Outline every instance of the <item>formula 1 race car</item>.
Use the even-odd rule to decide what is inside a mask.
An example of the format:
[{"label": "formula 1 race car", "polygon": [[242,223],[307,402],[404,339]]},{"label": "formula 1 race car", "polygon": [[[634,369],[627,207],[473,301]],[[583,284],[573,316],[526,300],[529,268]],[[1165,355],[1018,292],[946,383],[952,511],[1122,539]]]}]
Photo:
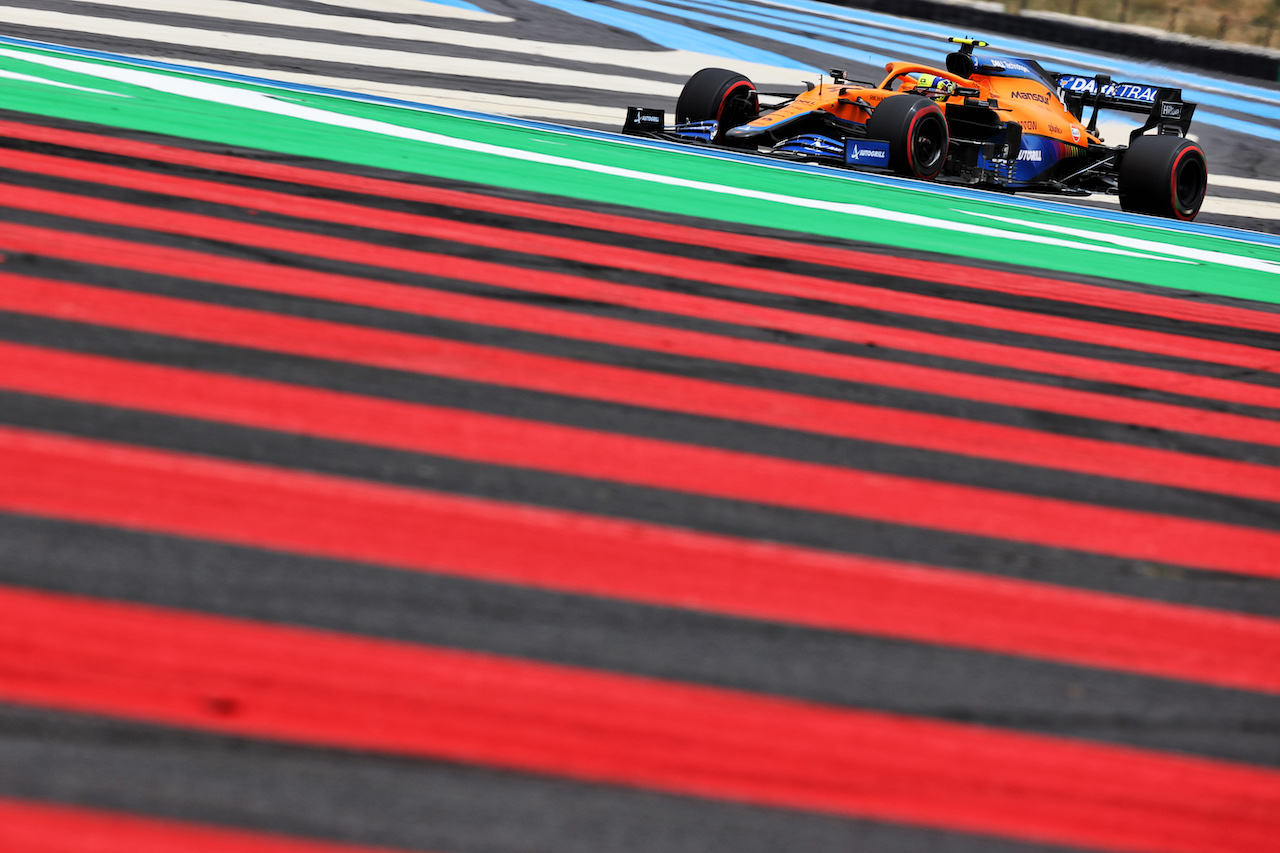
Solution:
[{"label": "formula 1 race car", "polygon": [[[971,39],[951,38],[960,48],[947,56],[945,70],[908,62],[890,62],[880,85],[850,81],[841,70],[831,70],[832,82],[810,83],[803,94],[758,92],[747,76],[723,69],[702,69],[687,82],[677,102],[674,126],[666,126],[664,110],[629,107],[624,133],[738,149],[766,155],[851,168],[881,168],[905,176],[1000,190],[1082,195],[1098,192],[1118,194],[1122,209],[1191,221],[1198,212],[1207,188],[1207,164],[1202,148],[1186,137],[1196,105],[1182,101],[1181,90],[1112,81],[1106,74],[1093,77],[1046,72],[1035,60],[979,52],[987,43]],[[1145,123],[1131,133],[1127,145],[1105,146],[1096,124],[1101,108],[1145,114]],[[761,98],[783,98],[778,103],[763,104]]]}]

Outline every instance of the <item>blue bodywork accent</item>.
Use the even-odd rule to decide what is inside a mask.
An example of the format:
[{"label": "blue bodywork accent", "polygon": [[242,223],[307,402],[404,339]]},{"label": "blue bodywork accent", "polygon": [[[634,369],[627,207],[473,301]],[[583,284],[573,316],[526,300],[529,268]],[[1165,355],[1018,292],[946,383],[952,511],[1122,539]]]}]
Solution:
[{"label": "blue bodywork accent", "polygon": [[728,130],[726,136],[732,138],[748,138],[772,132],[796,121],[796,120],[824,111],[815,109],[793,115],[773,124],[755,127],[744,125]]},{"label": "blue bodywork accent", "polygon": [[1029,79],[1044,82],[1040,74],[1024,60],[1002,55],[975,52],[972,55],[974,66],[974,73],[990,76]]},{"label": "blue bodywork accent", "polygon": [[[1031,134],[1023,134],[1021,138],[1021,147],[1016,160],[1012,162],[991,159],[984,153],[980,154],[978,162],[979,168],[992,170],[1000,177],[1002,185],[1015,186],[1038,183],[1044,180],[1043,175],[1053,167],[1069,153],[1071,147],[1055,139]],[[988,142],[999,143],[1002,136],[997,135]]]},{"label": "blue bodywork accent", "polygon": [[[1155,103],[1159,87],[1135,83],[1113,83],[1104,87],[1102,93],[1105,97],[1128,102],[1138,106],[1149,106]],[[1096,78],[1076,75],[1063,75],[1058,78],[1058,85],[1066,91],[1076,93],[1096,94],[1097,85]]]},{"label": "blue bodywork accent", "polygon": [[712,142],[716,137],[718,130],[718,121],[714,119],[701,120],[703,121],[690,122],[676,125],[671,132],[675,135],[685,139],[707,142]]},{"label": "blue bodywork accent", "polygon": [[808,134],[788,139],[773,149],[774,152],[781,152],[804,155],[830,157],[844,159],[844,144],[834,139],[816,134]]},{"label": "blue bodywork accent", "polygon": [[889,143],[881,140],[872,140],[847,138],[845,142],[844,162],[849,165],[889,167]]}]

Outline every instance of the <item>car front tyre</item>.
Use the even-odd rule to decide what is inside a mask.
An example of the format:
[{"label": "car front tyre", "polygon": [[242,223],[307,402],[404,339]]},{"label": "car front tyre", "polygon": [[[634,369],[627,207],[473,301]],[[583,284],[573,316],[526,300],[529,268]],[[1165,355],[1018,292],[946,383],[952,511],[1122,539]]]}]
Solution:
[{"label": "car front tyre", "polygon": [[949,144],[949,133],[944,114],[938,104],[927,98],[909,94],[886,97],[875,109],[866,124],[868,138],[889,142],[889,168],[898,174],[928,180],[934,179],[941,171],[947,159]]},{"label": "car front tyre", "polygon": [[724,143],[726,131],[755,119],[759,114],[759,103],[754,85],[747,77],[739,73],[720,68],[706,68],[695,73],[685,85],[677,101],[676,122],[681,123],[715,119],[719,123],[715,142]]}]

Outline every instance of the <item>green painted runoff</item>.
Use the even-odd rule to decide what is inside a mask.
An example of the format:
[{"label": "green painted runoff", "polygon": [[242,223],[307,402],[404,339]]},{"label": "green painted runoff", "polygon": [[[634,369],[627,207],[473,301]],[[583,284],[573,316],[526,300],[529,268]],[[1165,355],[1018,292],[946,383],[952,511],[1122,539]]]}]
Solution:
[{"label": "green painted runoff", "polygon": [[1280,248],[1188,230],[1105,221],[1088,215],[1011,204],[999,195],[939,191],[924,185],[865,179],[835,170],[799,169],[696,151],[641,144],[626,138],[605,138],[350,99],[233,82],[50,51],[0,46],[0,108],[23,112],[516,189],[905,248],[1241,298],[1280,303]]}]

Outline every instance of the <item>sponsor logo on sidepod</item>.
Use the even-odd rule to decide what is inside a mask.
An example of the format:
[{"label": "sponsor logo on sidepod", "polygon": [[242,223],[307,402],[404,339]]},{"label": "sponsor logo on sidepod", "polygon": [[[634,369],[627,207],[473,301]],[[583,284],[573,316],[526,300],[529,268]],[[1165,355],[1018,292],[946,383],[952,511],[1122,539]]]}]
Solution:
[{"label": "sponsor logo on sidepod", "polygon": [[1042,162],[1042,151],[1038,150],[1024,149],[1019,152],[1017,160],[1021,161],[1038,162]]},{"label": "sponsor logo on sidepod", "polygon": [[1050,102],[1049,96],[1031,92],[1019,91],[1010,92],[1011,97],[1022,100],[1033,100],[1048,105]]},{"label": "sponsor logo on sidepod", "polygon": [[1073,124],[1071,127],[1071,134],[1074,141],[1079,142],[1081,138],[1081,132],[1078,126]]}]

